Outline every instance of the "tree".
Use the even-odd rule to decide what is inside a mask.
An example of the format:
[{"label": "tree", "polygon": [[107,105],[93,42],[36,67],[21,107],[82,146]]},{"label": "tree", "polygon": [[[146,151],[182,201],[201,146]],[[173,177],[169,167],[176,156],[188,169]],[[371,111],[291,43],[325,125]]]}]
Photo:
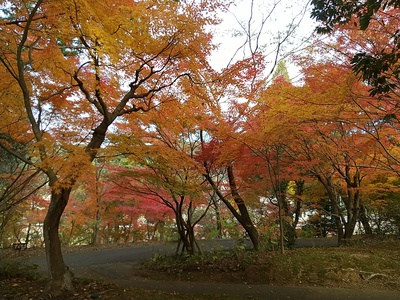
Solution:
[{"label": "tree", "polygon": [[[7,240],[6,236],[7,228],[9,228],[10,223],[18,223],[29,214],[24,213],[23,210],[26,209],[30,212],[29,204],[38,194],[41,188],[47,184],[46,180],[39,171],[15,157],[0,147],[0,242],[6,247],[12,239],[15,240],[19,240],[19,237],[14,237]],[[29,233],[26,237],[26,242],[29,242]]]},{"label": "tree", "polygon": [[[377,48],[375,43],[369,48],[359,49],[352,59],[353,70],[358,74],[361,74],[363,79],[372,85],[371,91],[371,95],[385,94],[391,91],[398,92],[400,80],[400,69],[398,65],[398,61],[400,57],[400,33],[398,29],[400,24],[399,17],[400,0],[381,0],[377,1],[373,0],[356,1],[328,0],[312,0],[313,9],[310,16],[323,23],[316,29],[320,33],[329,33],[353,23],[360,29],[368,32],[379,32],[379,38],[385,37],[387,44],[382,44]],[[366,40],[374,36],[367,34]]]},{"label": "tree", "polygon": [[364,193],[366,199],[365,208],[368,215],[368,218],[371,224],[371,233],[382,234],[395,234],[400,235],[400,211],[399,188],[398,190],[399,180],[398,176],[393,176],[393,172],[379,171],[372,176],[368,180],[367,188]]},{"label": "tree", "polygon": [[[257,185],[254,189],[260,199],[269,199],[270,203],[276,206],[277,212],[276,221],[279,225],[280,234],[279,243],[282,254],[285,247],[292,248],[295,242],[295,230],[299,217],[301,205],[299,200],[301,196],[301,187],[306,176],[292,167],[294,159],[287,155],[287,148],[294,142],[294,135],[297,130],[296,116],[286,115],[290,110],[290,106],[296,104],[288,93],[293,87],[286,76],[287,72],[285,65],[281,62],[275,74],[273,83],[269,86],[260,88],[252,107],[248,108],[241,124],[242,134],[240,141],[251,155],[242,169],[251,170],[247,178],[257,178]],[[298,182],[297,197],[289,197],[289,186],[294,181]],[[250,165],[257,165],[256,169]]]},{"label": "tree", "polygon": [[[362,220],[365,228],[369,227],[368,219],[364,217],[363,182],[382,164],[381,147],[380,143],[373,139],[365,129],[370,124],[371,118],[364,115],[366,106],[371,114],[378,113],[380,108],[371,104],[366,85],[360,84],[347,66],[326,62],[315,64],[311,63],[304,70],[304,86],[296,87],[277,81],[260,94],[260,99],[253,109],[256,116],[252,122],[248,121],[248,132],[254,132],[247,135],[246,142],[255,151],[266,149],[279,146],[280,151],[269,157],[270,167],[276,159],[270,160],[279,154],[282,178],[302,180],[312,177],[316,178],[325,189],[332,210],[331,215],[335,221],[338,232],[339,242],[351,238],[357,221]],[[276,173],[277,167],[273,167],[272,174]]]},{"label": "tree", "polygon": [[171,1],[104,1],[94,7],[91,2],[83,0],[56,2],[38,0],[33,2],[17,1],[2,1],[0,61],[3,87],[7,87],[8,93],[3,94],[2,104],[6,106],[14,105],[12,110],[7,111],[8,120],[13,120],[14,127],[18,127],[29,136],[25,149],[30,151],[29,159],[24,159],[18,149],[9,147],[1,140],[2,148],[29,164],[33,165],[47,175],[51,192],[50,202],[43,228],[50,279],[51,291],[72,290],[72,277],[63,260],[58,232],[61,217],[69,199],[73,187],[83,172],[95,158],[99,148],[103,145],[107,132],[114,122],[128,114],[141,114],[160,104],[159,95],[179,81],[190,76],[191,69],[196,68],[211,51],[210,34],[205,31],[206,26],[216,24],[215,12],[219,9],[221,2],[203,1],[199,3],[191,3]]},{"label": "tree", "polygon": [[[249,211],[247,201],[241,196],[241,186],[238,182],[237,174],[235,172],[235,165],[241,163],[237,156],[233,156],[229,157],[232,153],[231,151],[223,151],[228,149],[223,142],[221,144],[215,141],[211,141],[206,143],[203,136],[202,141],[202,151],[198,158],[204,165],[203,175],[219,199],[223,202],[234,217],[241,225],[248,235],[252,243],[255,250],[259,250],[259,245],[260,243],[258,231],[253,221]],[[228,160],[226,156],[227,152],[228,152]],[[233,199],[233,203],[229,200]]]},{"label": "tree", "polygon": [[128,168],[123,168],[114,174],[114,181],[120,192],[119,197],[124,194],[135,198],[138,203],[137,210],[145,206],[158,211],[158,219],[163,220],[166,209],[172,211],[179,237],[179,241],[182,246],[182,252],[186,252],[191,255],[200,250],[196,242],[194,228],[205,215],[210,205],[206,198],[206,190],[202,182],[201,173],[191,157],[195,152],[195,143],[190,142],[191,137],[179,135],[179,140],[174,139],[173,135],[158,124],[156,132],[161,133],[155,140],[155,132],[148,135],[154,137],[146,139],[146,144],[138,147],[125,145],[125,155],[131,157],[133,165]]},{"label": "tree", "polygon": [[[118,180],[119,185],[136,197],[148,203],[162,204],[172,211],[175,219],[179,240],[183,246],[182,249],[191,255],[199,250],[195,238],[195,227],[206,214],[211,204],[201,171],[201,164],[195,159],[200,151],[200,128],[203,120],[207,118],[204,100],[192,95],[191,89],[197,89],[186,82],[180,82],[176,87],[179,92],[168,94],[168,101],[161,107],[156,108],[141,118],[139,127],[134,120],[128,120],[127,124],[121,125],[120,134],[110,140],[115,144],[115,151],[127,158],[130,166],[120,173],[127,180]],[[187,101],[183,101],[186,97]]]},{"label": "tree", "polygon": [[[377,69],[371,73],[372,79],[360,78],[363,86],[369,90],[370,98],[365,92],[362,96],[358,92],[356,97],[351,97],[358,112],[358,119],[364,119],[364,122],[352,122],[355,127],[365,132],[380,145],[380,152],[374,157],[379,161],[379,168],[390,170],[397,173],[399,163],[398,148],[399,144],[397,138],[399,127],[398,117],[399,111],[398,106],[399,98],[398,87],[399,79],[396,73],[398,68],[397,64],[378,60],[387,55],[392,55],[396,61],[394,54],[399,52],[398,47],[393,44],[393,33],[397,34],[399,26],[397,5],[393,2],[379,1],[373,2],[358,2],[361,6],[376,3],[378,9],[382,5],[381,9],[373,13],[366,28],[360,31],[359,21],[349,21],[344,18],[343,24],[334,27],[328,42],[320,42],[313,47],[314,53],[310,62],[317,57],[324,57],[320,59],[335,64],[340,64],[345,68],[350,68],[355,53],[365,53],[372,56],[370,68],[373,68],[373,59],[376,59]],[[366,9],[360,10],[360,14],[367,13]],[[347,2],[351,6],[356,4],[352,2]],[[321,54],[321,56],[314,55],[316,53]],[[312,56],[307,56],[308,60]]]}]

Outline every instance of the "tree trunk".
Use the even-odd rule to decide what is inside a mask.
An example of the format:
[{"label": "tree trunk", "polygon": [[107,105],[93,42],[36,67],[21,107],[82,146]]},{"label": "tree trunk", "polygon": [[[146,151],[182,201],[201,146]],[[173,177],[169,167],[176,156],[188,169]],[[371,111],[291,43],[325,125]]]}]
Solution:
[{"label": "tree trunk", "polygon": [[304,185],[305,181],[303,180],[299,180],[297,181],[296,182],[296,190],[295,197],[296,195],[295,204],[295,209],[294,216],[293,227],[295,231],[295,237],[297,237],[296,229],[300,218],[302,205],[301,198],[303,195],[304,189]]},{"label": "tree trunk", "polygon": [[344,236],[343,225],[341,221],[340,217],[336,216],[334,216],[334,220],[337,228],[337,241],[338,241],[337,245],[340,246],[343,244]]},{"label": "tree trunk", "polygon": [[244,201],[238,192],[233,171],[232,164],[227,169],[228,176],[231,193],[234,200],[239,210],[240,214],[240,218],[237,218],[244,228],[248,234],[252,242],[254,249],[257,250],[259,249],[259,235],[257,230],[252,221]]},{"label": "tree trunk", "polygon": [[280,240],[280,246],[279,244],[280,249],[280,253],[283,254],[284,254],[285,250],[284,243],[284,235],[285,233],[283,224],[282,209],[282,202],[279,198],[278,200],[278,216],[279,222]]},{"label": "tree trunk", "polygon": [[51,196],[50,206],[49,207],[44,221],[43,228],[44,239],[48,270],[50,275],[49,290],[51,294],[56,296],[61,294],[65,291],[73,291],[72,278],[72,274],[65,264],[63,258],[61,250],[61,245],[59,237],[59,229],[60,219],[68,202],[69,196],[72,188],[61,188],[61,191],[53,189]]},{"label": "tree trunk", "polygon": [[[358,190],[354,191],[354,187],[350,186],[352,187],[348,187],[348,197],[346,205],[347,213],[347,221],[345,224],[345,231],[344,236],[345,242],[351,240],[352,236],[353,236],[356,225],[360,217],[360,194]],[[356,186],[359,187],[359,184]]]},{"label": "tree trunk", "polygon": [[215,193],[213,193],[212,198],[213,207],[215,212],[216,220],[217,239],[222,239],[223,236],[222,223],[220,209],[220,203],[219,203]]},{"label": "tree trunk", "polygon": [[[182,243],[182,248],[181,252],[182,254],[185,250],[189,255],[194,255],[194,248],[191,247],[192,244],[190,240],[190,236],[189,236],[184,224],[185,222],[183,218],[182,213],[180,210],[180,206],[178,204],[178,209],[175,210],[175,214],[177,229],[179,236],[179,244]],[[179,249],[179,245],[177,249],[178,250]]]},{"label": "tree trunk", "polygon": [[337,229],[337,232],[338,246],[341,246],[343,242],[344,236],[343,224],[339,205],[338,203],[336,194],[332,192],[333,193],[328,193],[328,195],[331,201],[332,209],[332,216],[334,219],[335,224]]},{"label": "tree trunk", "polygon": [[28,225],[28,227],[26,236],[25,240],[25,244],[26,242],[27,246],[30,240],[31,224],[30,222]]},{"label": "tree trunk", "polygon": [[331,215],[333,218],[337,228],[337,230],[338,246],[342,245],[344,237],[343,224],[343,220],[338,201],[338,196],[332,183],[332,178],[329,176],[322,176],[318,174],[314,175],[324,187],[327,193],[329,199],[331,203],[332,210]]},{"label": "tree trunk", "polygon": [[366,235],[372,235],[373,233],[372,229],[369,223],[369,221],[367,215],[367,211],[364,205],[361,205],[360,208],[360,214],[359,218],[363,226]]},{"label": "tree trunk", "polygon": [[99,204],[98,205],[96,212],[95,218],[94,231],[92,244],[94,245],[98,245],[100,241],[100,229],[101,217],[100,213]]},{"label": "tree trunk", "polygon": [[234,200],[238,208],[239,213],[235,208],[230,202],[222,193],[218,188],[208,172],[204,176],[210,184],[218,196],[221,201],[226,205],[229,210],[244,229],[247,233],[252,242],[254,250],[258,250],[259,246],[259,236],[258,232],[251,219],[248,213],[246,205],[237,192],[238,191],[234,192],[235,195]]},{"label": "tree trunk", "polygon": [[215,210],[216,216],[217,238],[220,239],[224,238],[223,237],[223,234],[222,223],[220,211],[219,207]]}]

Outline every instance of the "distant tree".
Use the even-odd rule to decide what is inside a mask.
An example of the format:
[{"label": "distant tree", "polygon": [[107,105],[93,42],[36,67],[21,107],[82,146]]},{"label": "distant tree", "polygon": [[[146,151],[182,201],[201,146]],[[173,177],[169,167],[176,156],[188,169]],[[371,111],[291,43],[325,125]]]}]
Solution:
[{"label": "distant tree", "polygon": [[[40,171],[27,164],[0,147],[0,244],[3,242],[8,243],[4,240],[8,226],[19,224],[22,219],[25,219],[22,226],[28,226],[26,219],[31,212],[29,203],[47,183],[46,179]],[[21,239],[17,236],[12,237],[13,241]],[[29,233],[26,240],[29,240]]]},{"label": "distant tree", "polygon": [[285,81],[290,82],[290,79],[289,74],[287,68],[286,62],[284,60],[280,60],[277,65],[274,73],[272,77],[273,80],[282,79],[287,80]]},{"label": "distant tree", "polygon": [[366,212],[371,224],[371,231],[376,234],[396,234],[400,236],[400,181],[398,176],[393,176],[393,173],[381,172],[376,172],[375,176],[369,180],[367,188],[363,193],[366,200],[365,206]]}]

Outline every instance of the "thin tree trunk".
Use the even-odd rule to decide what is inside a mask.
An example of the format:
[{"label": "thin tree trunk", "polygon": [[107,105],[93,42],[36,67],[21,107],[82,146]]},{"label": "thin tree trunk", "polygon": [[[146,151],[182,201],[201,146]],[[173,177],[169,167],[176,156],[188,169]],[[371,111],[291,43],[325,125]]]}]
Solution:
[{"label": "thin tree trunk", "polygon": [[343,242],[344,236],[344,231],[343,229],[344,225],[344,221],[340,209],[338,201],[338,197],[333,186],[331,177],[327,176],[322,176],[318,174],[314,175],[324,187],[328,195],[328,197],[331,203],[332,209],[331,217],[333,217],[337,230],[337,234],[338,246],[341,246]]},{"label": "thin tree trunk", "polygon": [[101,220],[100,209],[98,208],[97,207],[95,219],[94,232],[93,240],[92,244],[97,245],[99,244],[100,236],[100,224]]},{"label": "thin tree trunk", "polygon": [[296,195],[295,205],[295,209],[294,216],[295,214],[293,225],[293,229],[294,227],[296,238],[297,236],[296,229],[298,224],[301,213],[301,209],[302,205],[301,198],[303,194],[304,190],[304,180],[298,180],[300,181],[296,181],[296,190],[295,197]]},{"label": "thin tree trunk", "polygon": [[222,227],[222,223],[220,209],[220,205],[217,200],[215,192],[214,192],[211,197],[212,197],[212,202],[215,213],[216,219],[216,223],[217,237],[218,239],[222,239],[223,235]]},{"label": "thin tree trunk", "polygon": [[284,245],[284,228],[283,224],[282,209],[282,202],[279,198],[278,201],[278,213],[280,236],[280,253],[283,254],[284,254],[285,250]]},{"label": "thin tree trunk", "polygon": [[30,222],[28,225],[28,228],[25,240],[26,245],[28,245],[30,238],[31,224]]},{"label": "thin tree trunk", "polygon": [[222,223],[220,211],[219,206],[216,210],[215,208],[216,217],[217,237],[218,239],[222,239],[223,238],[223,234]]},{"label": "thin tree trunk", "polygon": [[71,229],[67,240],[67,244],[69,247],[72,243],[71,242],[73,234],[73,232],[75,228],[75,220],[72,220],[71,223]]}]

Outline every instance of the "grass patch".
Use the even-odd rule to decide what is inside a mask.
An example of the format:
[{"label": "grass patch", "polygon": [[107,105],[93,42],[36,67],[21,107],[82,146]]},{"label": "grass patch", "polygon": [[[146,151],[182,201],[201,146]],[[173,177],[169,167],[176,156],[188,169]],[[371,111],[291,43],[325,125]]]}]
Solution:
[{"label": "grass patch", "polygon": [[225,250],[223,251],[213,251],[202,254],[188,255],[164,256],[156,255],[149,261],[144,264],[145,268],[148,268],[152,270],[170,273],[180,273],[200,270],[204,272],[212,271],[223,272],[235,272],[245,270],[248,266],[256,261],[258,257],[257,253],[250,251],[229,251]]},{"label": "grass patch", "polygon": [[144,269],[150,270],[157,279],[161,279],[164,272],[166,280],[172,274],[180,280],[237,283],[287,285],[299,285],[352,288],[388,289],[393,290],[400,289],[400,240],[379,240],[360,243],[337,248],[308,248],[291,250],[282,255],[275,252],[234,251],[213,251],[203,255],[185,256],[156,256],[144,265]]},{"label": "grass patch", "polygon": [[4,279],[21,278],[27,279],[30,280],[35,280],[40,279],[40,276],[38,272],[38,266],[36,265],[27,265],[20,261],[10,261],[3,263],[0,267],[0,280]]}]

